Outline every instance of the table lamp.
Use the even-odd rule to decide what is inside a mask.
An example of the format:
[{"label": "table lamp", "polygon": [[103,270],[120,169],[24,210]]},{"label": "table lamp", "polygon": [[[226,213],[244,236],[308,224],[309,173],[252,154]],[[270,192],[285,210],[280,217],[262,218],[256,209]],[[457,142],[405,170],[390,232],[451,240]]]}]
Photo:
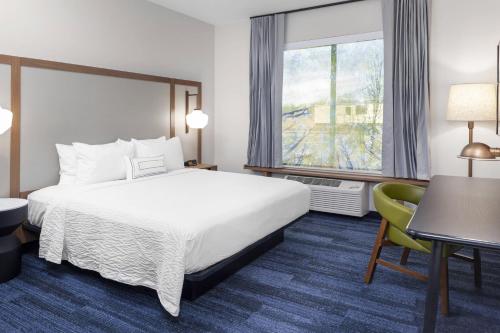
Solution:
[{"label": "table lamp", "polygon": [[0,108],[0,135],[4,133],[9,129],[11,128],[12,124],[12,119],[13,117],[12,112],[6,109],[3,109],[1,106]]},{"label": "table lamp", "polygon": [[494,148],[492,149],[488,146],[482,143],[477,143],[473,142],[474,121],[496,121],[496,98],[497,84],[478,83],[476,84],[457,84],[450,87],[448,103],[447,120],[456,121],[468,121],[469,137],[468,143],[463,149],[459,157],[468,159],[468,176],[472,178],[472,160],[493,159],[500,153]]}]

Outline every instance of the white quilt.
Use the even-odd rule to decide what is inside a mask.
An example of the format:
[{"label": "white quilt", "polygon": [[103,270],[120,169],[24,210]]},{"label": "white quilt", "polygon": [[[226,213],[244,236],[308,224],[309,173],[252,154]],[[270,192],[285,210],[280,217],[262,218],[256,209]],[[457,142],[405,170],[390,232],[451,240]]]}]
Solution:
[{"label": "white quilt", "polygon": [[67,260],[79,267],[96,271],[106,278],[133,285],[140,285],[155,289],[164,308],[174,316],[178,316],[184,275],[202,270],[234,254],[306,213],[309,208],[310,191],[306,186],[297,182],[265,177],[191,169],[185,169],[163,175],[128,181],[118,181],[82,186],[70,191],[61,191],[50,200],[43,216],[43,224],[40,240],[40,257],[55,263]]}]

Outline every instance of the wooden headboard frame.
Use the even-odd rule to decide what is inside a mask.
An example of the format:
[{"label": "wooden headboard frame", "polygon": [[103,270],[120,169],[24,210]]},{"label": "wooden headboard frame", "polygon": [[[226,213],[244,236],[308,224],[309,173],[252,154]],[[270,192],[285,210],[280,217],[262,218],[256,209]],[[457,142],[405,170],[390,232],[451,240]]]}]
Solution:
[{"label": "wooden headboard frame", "polygon": [[[79,65],[38,59],[20,57],[0,54],[0,64],[6,64],[11,66],[11,110],[13,114],[13,121],[11,130],[10,157],[10,196],[15,197],[26,196],[26,193],[20,193],[20,142],[21,130],[20,126],[21,114],[21,67],[26,67],[46,69],[119,78],[165,83],[170,85],[170,137],[175,136],[175,86],[180,85],[184,86],[197,87],[198,91],[197,100],[197,108],[202,108],[202,83],[197,81],[186,80],[153,75],[136,73],[103,68]],[[197,153],[198,159],[201,163],[201,130],[197,131]]]}]

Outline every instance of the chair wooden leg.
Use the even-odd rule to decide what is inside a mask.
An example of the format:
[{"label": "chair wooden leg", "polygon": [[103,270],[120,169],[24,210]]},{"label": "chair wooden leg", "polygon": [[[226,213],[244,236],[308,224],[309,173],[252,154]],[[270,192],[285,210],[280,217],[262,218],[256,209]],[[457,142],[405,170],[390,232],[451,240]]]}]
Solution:
[{"label": "chair wooden leg", "polygon": [[388,224],[387,220],[382,219],[372,251],[371,257],[368,266],[364,281],[367,284],[371,283],[377,264],[377,260],[379,257],[382,249],[385,236],[387,230]]},{"label": "chair wooden leg", "polygon": [[448,258],[443,258],[441,262],[440,283],[440,298],[441,302],[440,304],[441,314],[444,315],[448,315],[449,309],[449,296],[448,273]]},{"label": "chair wooden leg", "polygon": [[407,248],[405,247],[402,254],[400,261],[401,266],[402,265],[406,265],[407,263],[410,252],[410,248]]},{"label": "chair wooden leg", "polygon": [[481,257],[479,249],[475,248],[473,249],[474,267],[474,276],[475,284],[476,288],[481,288],[482,284],[481,261]]}]

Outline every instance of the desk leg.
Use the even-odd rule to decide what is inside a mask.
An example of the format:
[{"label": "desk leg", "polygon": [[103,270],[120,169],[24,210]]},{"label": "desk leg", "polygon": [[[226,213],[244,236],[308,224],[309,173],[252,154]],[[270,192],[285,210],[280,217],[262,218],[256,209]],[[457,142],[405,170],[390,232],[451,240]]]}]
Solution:
[{"label": "desk leg", "polygon": [[435,331],[436,320],[438,305],[439,296],[440,278],[440,269],[442,257],[443,249],[443,242],[439,241],[433,241],[432,246],[432,258],[429,267],[429,277],[427,289],[426,301],[425,306],[424,324],[423,333],[431,333]]},{"label": "desk leg", "polygon": [[479,248],[475,248],[473,249],[474,269],[474,276],[475,284],[476,288],[481,288],[482,284],[481,262],[481,257]]}]

